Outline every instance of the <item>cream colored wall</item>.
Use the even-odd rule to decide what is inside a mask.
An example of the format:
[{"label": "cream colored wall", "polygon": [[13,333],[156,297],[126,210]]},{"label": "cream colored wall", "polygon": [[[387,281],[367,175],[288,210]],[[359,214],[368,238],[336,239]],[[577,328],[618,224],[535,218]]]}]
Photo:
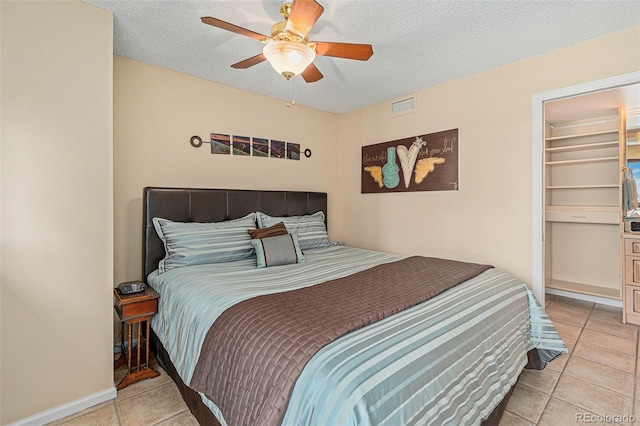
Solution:
[{"label": "cream colored wall", "polygon": [[[338,119],[336,115],[298,106],[287,108],[284,102],[117,56],[114,61],[114,166],[115,282],[141,278],[142,192],[145,186],[196,187],[250,189],[309,190],[329,193],[329,233],[337,239],[340,219],[338,212]],[[206,141],[211,132],[270,138],[299,143],[302,149],[310,148],[313,156],[298,161],[281,159],[222,155],[211,155],[209,143],[197,149],[189,144],[190,136],[198,135]]]},{"label": "cream colored wall", "polygon": [[[113,60],[113,180],[111,144],[111,17],[108,12],[76,2],[2,2],[2,72],[1,274],[0,423],[9,423],[111,386],[111,284],[140,277],[141,191],[147,185],[309,190],[329,192],[330,236],[353,245],[403,253],[418,253],[494,263],[530,281],[531,235],[531,94],[640,69],[640,27],[635,28],[419,92],[417,113],[390,119],[388,102],[338,117],[299,106],[287,109],[282,102],[119,57]],[[360,195],[360,146],[451,128],[459,128],[460,190],[454,192]],[[210,155],[206,145],[195,150],[187,142],[192,135],[206,136],[212,131],[295,141],[314,151],[312,158],[298,161]]]},{"label": "cream colored wall", "polygon": [[112,174],[112,16],[110,12],[75,1],[57,2],[2,1],[1,102],[1,162],[1,260],[0,424],[8,424],[100,392],[113,393],[112,346],[113,217]]},{"label": "cream colored wall", "polygon": [[[640,70],[640,26],[629,29],[418,92],[416,113],[390,118],[390,106],[387,102],[340,116],[341,178],[340,205],[343,210],[342,238],[349,245],[407,254],[419,254],[490,263],[511,272],[531,284],[531,247],[532,243],[531,190],[531,103],[533,94]],[[459,128],[459,191],[376,194],[360,194],[360,174],[361,146],[444,130]]]}]

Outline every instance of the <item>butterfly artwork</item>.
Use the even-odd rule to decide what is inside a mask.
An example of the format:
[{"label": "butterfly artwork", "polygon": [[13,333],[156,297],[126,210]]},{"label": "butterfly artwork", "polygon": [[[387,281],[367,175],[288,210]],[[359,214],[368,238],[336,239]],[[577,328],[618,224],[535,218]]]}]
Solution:
[{"label": "butterfly artwork", "polygon": [[457,128],[447,131],[430,134],[394,141],[362,147],[362,193],[393,192],[447,190],[458,190]]},{"label": "butterfly artwork", "polygon": [[373,178],[376,183],[378,183],[378,184],[381,189],[384,185],[382,174],[382,167],[380,166],[367,166],[363,168],[365,169],[364,170],[370,173],[371,177]]},{"label": "butterfly artwork", "polygon": [[432,158],[427,158],[419,160],[416,165],[415,172],[415,180],[416,184],[421,184],[430,172],[434,172],[436,164],[442,164],[445,162],[445,158],[436,157]]}]

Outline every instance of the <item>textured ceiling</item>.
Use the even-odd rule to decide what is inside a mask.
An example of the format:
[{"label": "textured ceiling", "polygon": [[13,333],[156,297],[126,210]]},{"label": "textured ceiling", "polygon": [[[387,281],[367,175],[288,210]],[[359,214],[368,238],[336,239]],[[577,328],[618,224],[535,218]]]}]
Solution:
[{"label": "textured ceiling", "polygon": [[260,53],[263,46],[259,41],[203,24],[199,17],[212,16],[269,36],[271,24],[281,19],[278,0],[135,0],[83,0],[88,3],[110,10],[114,13],[114,54],[286,101],[292,91],[297,104],[335,113],[343,113],[402,96],[419,90],[640,24],[640,1],[472,1],[468,0],[448,1],[414,0],[393,1],[365,0],[318,0],[325,10],[309,34],[310,41],[329,41],[373,44],[374,55],[367,62],[318,56],[314,62],[325,77],[316,83],[305,83],[300,76],[288,82],[265,62],[244,70],[231,69],[230,65]]}]

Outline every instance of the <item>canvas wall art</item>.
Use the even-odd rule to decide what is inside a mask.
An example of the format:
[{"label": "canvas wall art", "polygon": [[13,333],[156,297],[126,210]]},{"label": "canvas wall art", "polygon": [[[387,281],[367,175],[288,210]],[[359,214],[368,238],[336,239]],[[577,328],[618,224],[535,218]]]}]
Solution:
[{"label": "canvas wall art", "polygon": [[232,144],[233,148],[232,153],[234,155],[250,155],[251,151],[251,142],[249,137],[244,136],[240,136],[234,135],[232,139]]},{"label": "canvas wall art", "polygon": [[252,148],[253,156],[264,157],[268,157],[269,153],[269,141],[268,139],[252,137]]},{"label": "canvas wall art", "polygon": [[458,190],[458,128],[450,130],[370,145],[362,146],[361,173],[361,193],[371,193]]},{"label": "canvas wall art", "polygon": [[300,144],[292,143],[287,143],[286,152],[286,157],[287,159],[300,160]]},{"label": "canvas wall art", "polygon": [[211,139],[211,154],[230,154],[230,135],[222,134],[211,133],[210,137]]},{"label": "canvas wall art", "polygon": [[210,133],[210,140],[206,140],[196,135],[192,136],[189,141],[190,145],[195,148],[199,148],[205,143],[210,143],[211,147],[211,154],[223,154],[236,156],[259,157],[266,157],[295,160],[300,160],[302,151],[306,158],[311,158],[311,150],[307,148],[303,151],[299,143],[256,137],[233,135],[217,133]]},{"label": "canvas wall art", "polygon": [[273,158],[286,158],[286,145],[285,141],[271,140],[270,151],[270,157]]}]

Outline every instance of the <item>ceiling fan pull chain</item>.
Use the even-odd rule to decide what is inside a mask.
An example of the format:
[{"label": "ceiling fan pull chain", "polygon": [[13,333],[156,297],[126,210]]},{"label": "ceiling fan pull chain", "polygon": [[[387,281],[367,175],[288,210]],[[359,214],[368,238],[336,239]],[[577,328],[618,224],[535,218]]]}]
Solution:
[{"label": "ceiling fan pull chain", "polygon": [[295,89],[294,82],[295,78],[294,78],[287,80],[288,88],[288,99],[290,99],[291,100],[287,102],[287,107],[290,107],[295,106],[296,103],[294,97]]}]

